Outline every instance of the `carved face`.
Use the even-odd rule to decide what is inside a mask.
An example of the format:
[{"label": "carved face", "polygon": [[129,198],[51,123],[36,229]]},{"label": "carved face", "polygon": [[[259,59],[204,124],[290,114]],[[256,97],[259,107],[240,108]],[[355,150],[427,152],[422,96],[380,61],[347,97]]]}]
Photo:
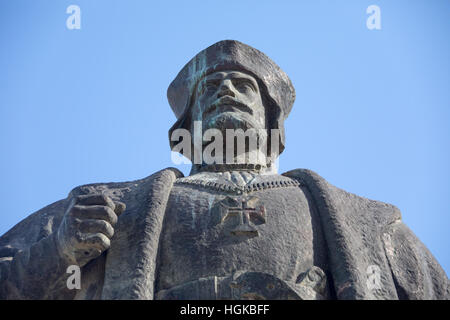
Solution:
[{"label": "carved face", "polygon": [[237,71],[221,71],[209,75],[203,78],[198,84],[194,103],[193,102],[191,118],[194,121],[202,121],[203,132],[210,128],[216,128],[223,131],[226,129],[241,129],[246,130],[250,128],[261,129],[266,129],[266,120],[265,111],[258,82],[251,76],[245,73]]}]

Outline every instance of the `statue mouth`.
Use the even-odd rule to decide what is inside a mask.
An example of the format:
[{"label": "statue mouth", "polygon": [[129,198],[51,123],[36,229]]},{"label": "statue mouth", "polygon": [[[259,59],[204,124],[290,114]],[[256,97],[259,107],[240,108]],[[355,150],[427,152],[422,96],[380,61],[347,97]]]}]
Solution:
[{"label": "statue mouth", "polygon": [[229,112],[245,112],[243,113],[253,114],[252,109],[245,104],[235,99],[230,96],[226,95],[218,99],[210,105],[210,106],[203,114],[204,118],[211,116],[216,110],[218,113]]}]

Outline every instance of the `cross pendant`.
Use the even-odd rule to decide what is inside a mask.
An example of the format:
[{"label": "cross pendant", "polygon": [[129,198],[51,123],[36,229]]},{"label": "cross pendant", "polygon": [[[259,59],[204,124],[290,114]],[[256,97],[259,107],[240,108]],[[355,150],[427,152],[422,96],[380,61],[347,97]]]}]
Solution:
[{"label": "cross pendant", "polygon": [[236,199],[232,199],[234,203],[238,202],[236,206],[226,206],[226,212],[222,219],[222,223],[228,220],[235,220],[234,228],[229,232],[233,235],[239,236],[240,235],[254,237],[259,235],[258,228],[257,230],[256,225],[264,224],[266,222],[265,213],[265,209],[263,205],[256,207],[253,205],[259,200],[255,197],[249,198],[251,199],[246,198],[237,200]]}]

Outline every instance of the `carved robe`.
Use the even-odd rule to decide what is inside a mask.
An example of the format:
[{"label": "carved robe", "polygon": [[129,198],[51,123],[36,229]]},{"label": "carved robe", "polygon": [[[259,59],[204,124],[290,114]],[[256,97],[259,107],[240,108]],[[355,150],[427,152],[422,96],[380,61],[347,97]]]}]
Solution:
[{"label": "carved robe", "polygon": [[[257,298],[261,295],[266,298],[357,299],[449,299],[448,277],[428,250],[401,221],[400,211],[392,205],[359,197],[331,185],[312,171],[300,169],[275,176],[252,176],[244,183],[216,175],[183,177],[177,169],[168,168],[138,181],[87,185],[75,188],[66,199],[56,202],[36,212],[18,224],[0,238],[0,299],[171,299],[175,298],[210,299]],[[83,267],[81,271],[81,290],[69,290],[66,285],[66,263],[57,253],[54,236],[72,195],[104,192],[114,200],[124,202],[128,207],[119,218],[109,250]],[[307,284],[317,275],[327,280],[323,287]],[[371,273],[377,271],[377,283],[372,283]]]}]

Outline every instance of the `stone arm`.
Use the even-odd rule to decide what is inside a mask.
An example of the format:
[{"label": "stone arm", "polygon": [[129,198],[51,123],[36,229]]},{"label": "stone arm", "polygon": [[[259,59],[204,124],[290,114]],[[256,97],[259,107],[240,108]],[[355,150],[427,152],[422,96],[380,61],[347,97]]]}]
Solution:
[{"label": "stone arm", "polygon": [[74,293],[67,289],[66,282],[69,275],[66,271],[69,265],[58,251],[55,233],[48,235],[30,247],[16,252],[13,257],[4,257],[0,258],[0,299],[72,299]]},{"label": "stone arm", "polygon": [[[319,211],[327,242],[329,255],[330,267],[337,299],[386,299],[390,300],[399,299],[449,299],[449,281],[443,269],[425,246],[402,221],[400,210],[396,207],[390,204],[364,198],[333,186],[313,171],[304,169],[297,169],[283,174],[296,179],[306,186],[311,193],[317,207]],[[378,267],[379,271],[378,285],[374,287],[368,284],[372,266]]]},{"label": "stone arm", "polygon": [[450,299],[450,292],[449,281],[445,272],[431,253],[426,247],[400,219],[388,226],[382,236],[386,253],[399,299],[414,300],[431,300],[435,299],[442,300],[446,300]]},{"label": "stone arm", "polygon": [[67,204],[67,200],[60,200],[34,213],[19,223],[0,238],[0,299],[72,299],[75,290],[67,290],[66,281],[70,274],[65,273],[69,264],[59,253],[56,238],[56,231],[63,217]]}]

